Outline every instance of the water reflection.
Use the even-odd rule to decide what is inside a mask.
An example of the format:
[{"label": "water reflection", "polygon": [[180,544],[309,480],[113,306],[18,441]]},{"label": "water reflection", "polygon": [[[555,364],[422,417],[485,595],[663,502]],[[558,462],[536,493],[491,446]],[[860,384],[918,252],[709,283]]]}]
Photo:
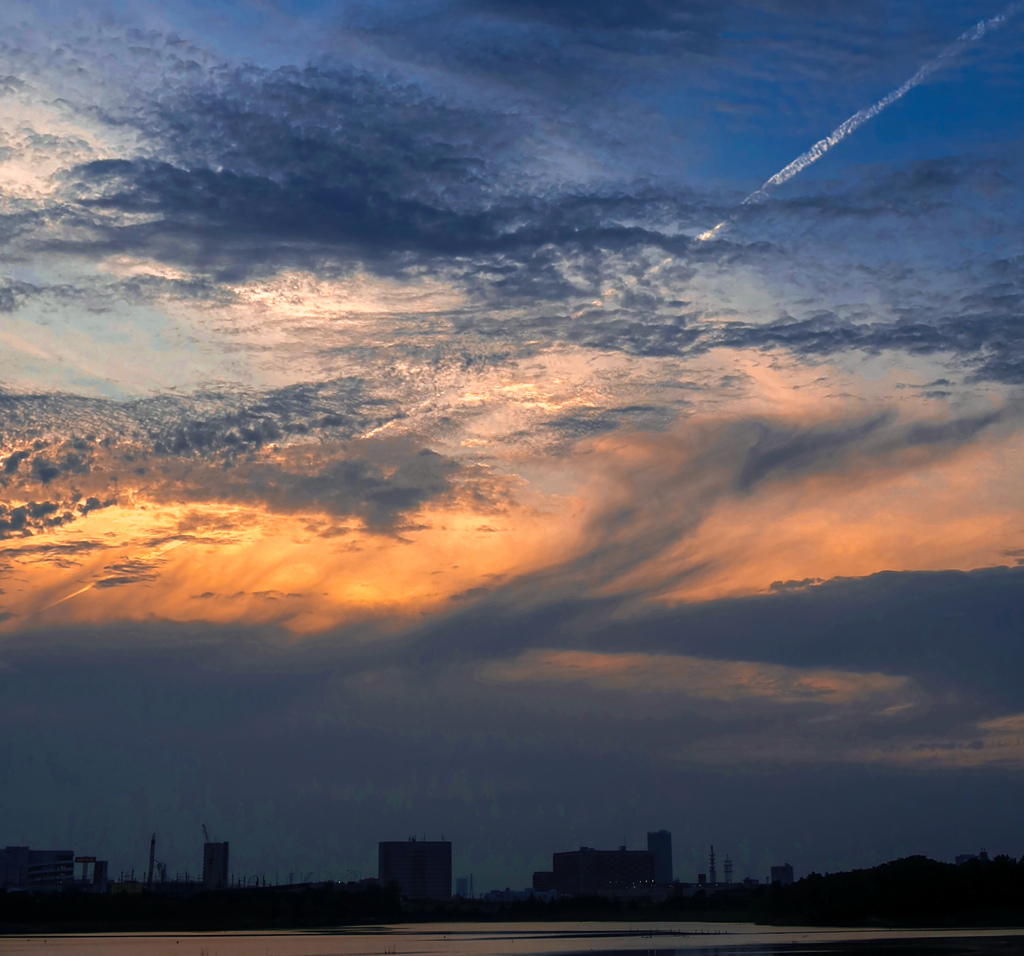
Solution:
[{"label": "water reflection", "polygon": [[433,924],[351,928],[325,932],[186,934],[120,934],[100,936],[34,936],[0,937],[0,954],[35,956],[250,956],[528,956],[600,953],[604,956],[698,956],[701,952],[718,956],[819,956],[1001,956],[1024,951],[1024,930],[894,930],[783,928],[731,923],[672,923],[642,924],[582,923]]}]

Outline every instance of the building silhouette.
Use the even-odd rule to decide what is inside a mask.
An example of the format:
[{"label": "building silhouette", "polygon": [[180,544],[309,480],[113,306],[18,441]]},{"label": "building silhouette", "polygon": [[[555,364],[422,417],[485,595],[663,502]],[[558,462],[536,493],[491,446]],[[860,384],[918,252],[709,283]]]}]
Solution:
[{"label": "building silhouette", "polygon": [[203,850],[203,865],[202,882],[205,889],[225,889],[228,885],[228,869],[229,847],[228,842],[205,842]]},{"label": "building silhouette", "polygon": [[55,886],[67,884],[74,881],[75,854],[73,850],[33,850],[26,846],[6,846],[0,853],[0,887]]},{"label": "building silhouette", "polygon": [[671,883],[673,879],[672,843],[671,832],[666,830],[661,830],[647,833],[647,850],[654,854],[655,868],[655,882],[662,885]]},{"label": "building silhouette", "polygon": [[779,866],[772,866],[770,870],[770,883],[773,884],[777,883],[783,886],[791,885],[794,881],[793,866],[787,863]]},{"label": "building silhouette", "polygon": [[989,857],[987,851],[983,849],[977,854],[963,854],[955,856],[955,864],[959,866],[971,861],[977,860],[983,862],[989,862]]},{"label": "building silhouette", "polygon": [[378,879],[384,887],[393,882],[399,885],[402,895],[410,899],[449,901],[452,897],[451,888],[452,870],[450,841],[420,841],[412,838],[407,841],[380,842],[378,848]]},{"label": "building silhouette", "polygon": [[534,872],[533,889],[538,892],[556,891],[559,896],[601,894],[650,889],[655,885],[655,854],[648,850],[631,851],[622,846],[617,850],[605,851],[583,846],[579,850],[553,854],[553,870]]}]

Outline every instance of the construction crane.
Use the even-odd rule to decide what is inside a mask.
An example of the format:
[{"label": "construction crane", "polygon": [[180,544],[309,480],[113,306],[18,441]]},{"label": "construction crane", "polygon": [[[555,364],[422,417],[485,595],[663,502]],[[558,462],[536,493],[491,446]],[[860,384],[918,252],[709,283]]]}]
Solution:
[{"label": "construction crane", "polygon": [[202,826],[203,833],[204,835],[204,839],[206,843],[211,843],[212,841],[210,837],[205,823]]}]

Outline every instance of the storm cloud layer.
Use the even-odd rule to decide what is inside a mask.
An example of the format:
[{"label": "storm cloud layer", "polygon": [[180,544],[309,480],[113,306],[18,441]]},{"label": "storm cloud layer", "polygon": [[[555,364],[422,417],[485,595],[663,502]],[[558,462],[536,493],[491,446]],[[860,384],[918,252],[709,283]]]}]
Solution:
[{"label": "storm cloud layer", "polygon": [[[1020,17],[960,51],[760,204],[739,205],[758,184],[1001,8],[972,0],[935,5],[813,2],[434,0],[426,3],[224,4],[218,12],[183,0],[166,5],[9,5],[0,16],[0,718],[7,843],[75,843],[131,867],[153,828],[185,862],[198,820],[212,820],[249,867],[364,874],[374,841],[434,829],[455,838],[457,867],[516,886],[555,849],[638,840],[646,828],[675,828],[682,867],[693,869],[712,840],[756,876],[786,857],[803,869],[872,863],[903,852],[1024,851],[1024,833],[1009,810],[1024,760],[1024,704],[1016,687],[1024,532],[1022,396],[1024,381]],[[135,729],[139,714],[161,745],[158,764]]]}]

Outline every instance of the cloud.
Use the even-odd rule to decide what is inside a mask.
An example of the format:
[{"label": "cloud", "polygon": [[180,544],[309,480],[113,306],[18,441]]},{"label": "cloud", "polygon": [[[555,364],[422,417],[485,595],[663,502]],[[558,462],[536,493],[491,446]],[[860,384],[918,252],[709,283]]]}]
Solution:
[{"label": "cloud", "polygon": [[765,348],[778,347],[800,356],[826,356],[855,351],[876,354],[888,351],[922,355],[954,354],[967,365],[974,380],[1019,384],[1024,381],[1024,353],[1021,349],[1022,341],[1013,312],[981,314],[940,317],[932,321],[911,320],[888,323],[855,323],[827,315],[799,321],[787,321],[756,327],[735,323],[725,329],[720,337],[723,345],[734,348],[757,347]]},{"label": "cloud", "polygon": [[30,536],[35,532],[44,531],[62,526],[75,520],[76,516],[71,510],[72,504],[56,501],[32,502],[16,506],[0,502],[0,539],[14,537]]},{"label": "cloud", "polygon": [[328,250],[371,257],[415,251],[428,255],[459,255],[502,243],[495,226],[482,216],[461,215],[416,199],[403,199],[388,192],[367,190],[367,183],[333,186],[314,179],[290,177],[282,182],[268,177],[120,161],[103,161],[80,168],[75,174],[103,195],[80,200],[85,209],[127,215],[143,212],[161,217],[156,223],[108,225],[106,243],[90,245],[98,251],[149,250],[154,257],[195,268],[201,264],[226,280],[242,277],[256,265],[311,262]]},{"label": "cloud", "polygon": [[11,454],[6,458],[3,469],[5,474],[10,474],[16,472],[23,461],[31,456],[31,452],[27,450],[21,450]]},{"label": "cloud", "polygon": [[[740,223],[731,242],[698,250],[683,232],[703,230],[732,201],[662,175],[565,174],[553,162],[528,170],[526,142],[552,154],[550,127],[500,98],[455,96],[445,86],[378,73],[370,66],[321,64],[304,68],[217,67],[210,59],[154,34],[131,57],[146,49],[146,76],[161,62],[170,78],[158,92],[141,86],[126,100],[113,81],[103,87],[106,129],[131,129],[148,147],[97,150],[60,168],[58,192],[34,211],[11,248],[19,256],[114,261],[132,256],[152,262],[153,274],[124,276],[116,286],[62,284],[61,296],[131,298],[136,307],[224,304],[251,280],[272,284],[290,271],[407,280],[428,271],[449,291],[450,335],[498,342],[494,355],[569,343],[628,355],[698,357],[713,348],[785,350],[809,362],[824,356],[893,352],[932,357],[968,368],[970,380],[1021,381],[1016,305],[1022,295],[1015,254],[1005,243],[991,250],[934,248],[929,236],[992,229],[995,194],[1012,204],[1019,172],[1007,156],[963,155],[850,174],[850,182],[785,196]],[[725,21],[719,7],[610,3],[544,13],[534,3],[497,2],[462,7],[465,30],[527,30],[505,38],[514,45],[538,42],[535,29],[605,51],[586,82],[623,52],[623,44],[694,43],[703,48]],[[926,237],[918,248],[945,264],[942,295],[918,268],[895,273],[877,252],[876,231]],[[764,26],[777,18],[796,31],[790,38],[800,49],[813,49],[821,19],[789,5],[742,4],[742,15]],[[737,318],[746,311],[722,276],[753,275],[776,299],[772,317]],[[779,283],[788,262],[798,258],[804,277],[799,285],[817,290],[813,311]],[[830,36],[837,46],[850,46],[851,28],[875,33],[881,27],[875,14],[852,14]],[[592,143],[561,144],[577,174],[580,167],[598,170]],[[883,300],[873,304],[847,301],[868,273]],[[405,16],[395,6],[366,14],[386,34]],[[71,44],[77,56],[99,57],[100,46],[82,37]],[[606,135],[635,149],[637,138],[617,125]],[[314,351],[323,348],[324,329],[302,329]],[[32,295],[56,295],[56,284],[32,286]],[[450,52],[465,46],[454,34],[438,48]],[[656,273],[637,264],[672,259]]]},{"label": "cloud", "polygon": [[867,749],[857,754],[858,758],[874,762],[923,767],[960,769],[990,767],[1012,769],[1024,766],[1024,714],[1015,714],[979,722],[974,727],[961,728],[961,733],[954,737],[937,736],[892,744],[874,749]]},{"label": "cloud", "polygon": [[761,700],[782,705],[806,704],[847,705],[871,701],[877,706],[903,704],[909,690],[907,678],[874,673],[862,674],[831,670],[796,669],[746,661],[717,661],[678,655],[631,653],[610,654],[569,650],[535,650],[526,652],[513,660],[486,665],[480,673],[481,679],[505,683],[525,682],[564,684],[581,683],[605,690],[641,693],[678,695],[680,699],[727,701]]},{"label": "cloud", "polygon": [[364,446],[371,457],[361,458],[346,458],[326,464],[322,469],[297,472],[271,467],[254,467],[245,477],[245,485],[238,488],[239,494],[266,501],[270,506],[287,510],[314,508],[335,515],[359,515],[373,528],[390,526],[399,515],[413,513],[428,501],[451,490],[451,480],[458,470],[457,464],[428,449],[380,448],[375,456],[374,445]]},{"label": "cloud", "polygon": [[[921,356],[953,355],[970,369],[973,380],[1019,382],[1016,307],[1022,297],[1018,281],[981,284],[957,262],[965,284],[946,300],[945,311],[925,301],[932,293],[906,274],[900,277],[905,305],[892,319],[839,305],[804,318],[787,316],[767,322],[706,322],[708,302],[684,311],[672,307],[672,292],[641,268],[615,301],[598,300],[588,309],[585,297],[608,283],[610,268],[622,268],[618,260],[661,250],[672,258],[673,283],[727,269],[769,271],[779,264],[782,250],[752,239],[703,252],[659,221],[665,201],[675,202],[678,217],[699,222],[701,205],[691,197],[655,193],[555,195],[540,200],[520,195],[470,194],[454,203],[426,180],[408,196],[406,175],[375,189],[354,181],[332,185],[305,172],[286,176],[106,161],[82,167],[78,176],[99,194],[75,199],[83,211],[105,211],[92,225],[105,239],[90,238],[88,248],[114,257],[132,249],[188,270],[212,274],[223,283],[234,283],[264,271],[350,268],[353,261],[384,276],[405,275],[414,267],[441,269],[458,293],[455,301],[529,303],[531,313],[511,324],[484,316],[458,319],[463,328],[489,334],[496,325],[512,342],[540,334],[550,341],[568,340],[593,349],[654,356],[698,356],[712,349],[782,349],[807,360],[855,351],[870,355],[892,351]],[[943,179],[920,171],[913,187],[896,177],[836,202],[833,197],[776,204],[768,213],[780,213],[788,224],[813,213],[856,210],[862,234],[893,214],[892,202],[878,199],[876,211],[864,205],[870,194],[903,196],[910,216],[935,218],[934,197],[947,188]],[[823,297],[840,298],[823,280],[837,266],[817,251],[804,268],[821,281]],[[871,268],[866,234],[838,274]],[[146,209],[146,221],[126,220]],[[566,270],[573,259],[575,276]]]},{"label": "cloud", "polygon": [[798,470],[829,468],[838,465],[844,455],[892,420],[892,414],[882,414],[863,421],[845,425],[829,425],[823,428],[801,429],[788,434],[775,432],[761,425],[761,433],[747,453],[737,478],[740,490],[748,490],[773,472],[784,470],[791,473]]},{"label": "cloud", "polygon": [[116,562],[105,567],[103,572],[112,572],[95,581],[92,586],[99,589],[103,589],[147,582],[155,580],[160,562],[151,560],[132,558],[122,562]]},{"label": "cloud", "polygon": [[1015,404],[1001,409],[944,421],[921,421],[897,425],[895,413],[888,411],[857,421],[788,429],[780,429],[764,423],[755,423],[760,435],[746,453],[737,481],[740,490],[747,491],[762,480],[782,472],[789,476],[808,471],[848,470],[857,454],[883,458],[896,457],[910,450],[940,447],[955,449],[972,443],[988,429],[1007,421],[1015,427],[1020,413]]}]

